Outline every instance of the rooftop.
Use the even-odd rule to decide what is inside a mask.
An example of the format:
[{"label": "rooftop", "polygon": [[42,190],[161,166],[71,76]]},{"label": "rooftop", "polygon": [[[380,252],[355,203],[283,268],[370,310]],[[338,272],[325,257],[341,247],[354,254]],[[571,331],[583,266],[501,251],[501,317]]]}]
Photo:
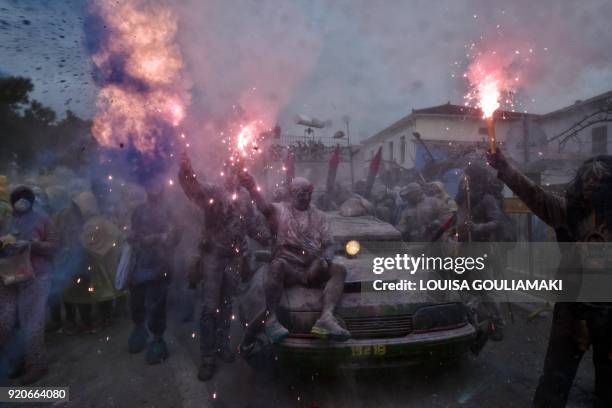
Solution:
[{"label": "rooftop", "polygon": [[601,102],[607,105],[612,105],[612,90],[595,96],[585,100],[576,100],[573,104],[556,110],[545,114],[540,117],[543,119],[552,117],[569,112],[573,110],[582,108],[595,103]]},{"label": "rooftop", "polygon": [[[418,117],[428,117],[435,116],[450,117],[479,119],[483,117],[482,111],[476,108],[460,105],[452,104],[449,102],[445,104],[419,109],[413,109],[411,113],[403,117],[389,126],[372,136],[362,141],[362,144],[370,142],[375,142],[379,139],[384,137],[388,133],[405,125],[411,122]],[[514,120],[522,118],[526,116],[531,117],[539,117],[539,115],[533,114],[529,114],[500,110],[494,112],[494,118],[505,120]]]},{"label": "rooftop", "polygon": [[[480,109],[467,106],[455,105],[449,102],[445,104],[421,109],[412,110],[412,115],[434,115],[459,116],[480,118],[484,115]],[[516,119],[524,117],[526,114],[517,112],[500,110],[496,110],[494,114],[495,118],[510,119]],[[538,116],[533,114],[527,114],[530,116]]]}]

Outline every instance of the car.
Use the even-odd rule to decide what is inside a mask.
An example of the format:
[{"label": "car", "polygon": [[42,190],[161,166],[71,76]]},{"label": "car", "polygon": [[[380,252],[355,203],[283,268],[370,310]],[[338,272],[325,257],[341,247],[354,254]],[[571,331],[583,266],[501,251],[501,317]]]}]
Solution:
[{"label": "car", "polygon": [[[487,322],[477,322],[467,306],[459,299],[436,299],[427,292],[377,291],[373,290],[373,281],[378,278],[388,282],[403,279],[416,279],[414,274],[387,272],[380,275],[373,274],[372,258],[382,253],[394,254],[404,247],[399,231],[389,224],[371,216],[344,217],[336,213],[329,213],[331,229],[340,249],[333,261],[346,267],[348,273],[343,295],[335,313],[352,336],[349,340],[341,342],[317,338],[309,332],[322,311],[322,289],[297,286],[285,289],[277,314],[279,319],[290,331],[290,336],[277,345],[266,344],[267,340],[261,331],[265,317],[262,313],[265,309],[263,282],[268,267],[265,263],[257,270],[247,290],[241,295],[239,309],[240,318],[246,329],[245,340],[239,349],[247,360],[257,366],[272,360],[281,367],[320,372],[347,369],[408,366],[432,360],[456,359],[470,350],[479,351],[486,341]],[[360,242],[361,250],[357,255],[348,255],[344,249],[348,241]]]}]

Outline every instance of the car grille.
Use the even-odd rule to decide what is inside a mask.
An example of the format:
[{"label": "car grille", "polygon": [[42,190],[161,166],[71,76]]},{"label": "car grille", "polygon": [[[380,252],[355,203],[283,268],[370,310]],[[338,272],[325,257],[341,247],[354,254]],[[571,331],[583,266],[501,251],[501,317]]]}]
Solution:
[{"label": "car grille", "polygon": [[371,338],[394,337],[402,337],[411,333],[413,329],[413,320],[411,315],[398,315],[394,316],[357,317],[344,317],[343,319],[353,338]]}]

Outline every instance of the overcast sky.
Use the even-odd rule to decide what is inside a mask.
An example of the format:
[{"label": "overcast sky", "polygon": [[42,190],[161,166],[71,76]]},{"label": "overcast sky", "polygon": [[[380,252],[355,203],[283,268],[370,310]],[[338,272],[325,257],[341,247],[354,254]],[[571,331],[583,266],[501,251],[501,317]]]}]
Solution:
[{"label": "overcast sky", "polygon": [[[470,43],[483,50],[495,50],[502,54],[526,53],[531,49],[529,60],[521,68],[523,75],[519,91],[520,109],[535,113],[543,113],[612,89],[612,2],[605,0],[572,1],[568,0],[512,1],[461,0],[415,1],[338,0],[332,1],[302,0],[177,0],[170,3],[176,13],[179,27],[178,42],[186,65],[185,76],[193,95],[193,110],[202,116],[219,114],[236,102],[254,110],[261,108],[288,130],[299,131],[292,123],[293,115],[300,113],[332,121],[331,131],[341,128],[343,115],[350,115],[354,135],[361,138],[371,135],[414,109],[450,102],[461,104],[467,88],[463,75],[470,60],[466,55]],[[91,59],[83,47],[85,2],[81,0],[44,1],[0,0],[0,73],[32,77],[35,85],[34,97],[60,111],[70,108],[86,118],[93,116],[96,88],[91,78]]]}]

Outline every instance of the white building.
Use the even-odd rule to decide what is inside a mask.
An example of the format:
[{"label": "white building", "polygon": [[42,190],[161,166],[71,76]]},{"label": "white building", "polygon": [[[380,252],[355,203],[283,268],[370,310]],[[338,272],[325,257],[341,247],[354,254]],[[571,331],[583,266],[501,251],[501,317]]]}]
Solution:
[{"label": "white building", "polygon": [[608,136],[608,122],[612,121],[612,90],[586,100],[578,100],[573,105],[542,115],[538,122],[546,134],[549,142],[561,153],[565,152],[579,155],[585,158],[599,154],[606,154],[612,151],[612,141]]},{"label": "white building", "polygon": [[[608,130],[609,124],[612,120],[612,90],[583,101],[577,101],[571,105],[540,116],[531,123],[530,130],[527,134],[529,138],[529,149],[524,149],[524,144],[514,146],[511,150],[513,158],[522,164],[524,171],[537,175],[543,185],[563,185],[573,178],[577,167],[585,160],[590,157],[601,154],[608,154],[612,152],[612,143],[610,139]],[[525,152],[522,158],[520,152]]]},{"label": "white building", "polygon": [[[384,161],[394,162],[403,167],[408,168],[414,167],[416,163],[418,142],[413,135],[418,134],[425,144],[429,144],[473,142],[487,142],[487,129],[480,110],[458,105],[448,104],[415,110],[406,116],[362,142],[363,158],[367,161],[371,159],[378,149],[382,147]],[[504,111],[497,111],[495,115],[496,136],[499,142],[505,142],[512,128],[519,126],[524,119],[530,120],[537,116]]]},{"label": "white building", "polygon": [[[526,171],[543,184],[564,184],[573,177],[576,167],[587,158],[594,155],[612,153],[612,141],[609,135],[608,127],[612,119],[612,90],[591,98],[543,115],[529,114],[501,111],[496,111],[495,122],[497,138],[502,143],[508,155]],[[385,162],[393,162],[405,168],[413,168],[418,160],[419,143],[414,136],[416,132],[426,144],[434,147],[446,144],[486,142],[487,134],[486,126],[480,110],[448,103],[444,105],[416,110],[362,142],[361,154],[364,161],[368,162],[381,146]]]}]

